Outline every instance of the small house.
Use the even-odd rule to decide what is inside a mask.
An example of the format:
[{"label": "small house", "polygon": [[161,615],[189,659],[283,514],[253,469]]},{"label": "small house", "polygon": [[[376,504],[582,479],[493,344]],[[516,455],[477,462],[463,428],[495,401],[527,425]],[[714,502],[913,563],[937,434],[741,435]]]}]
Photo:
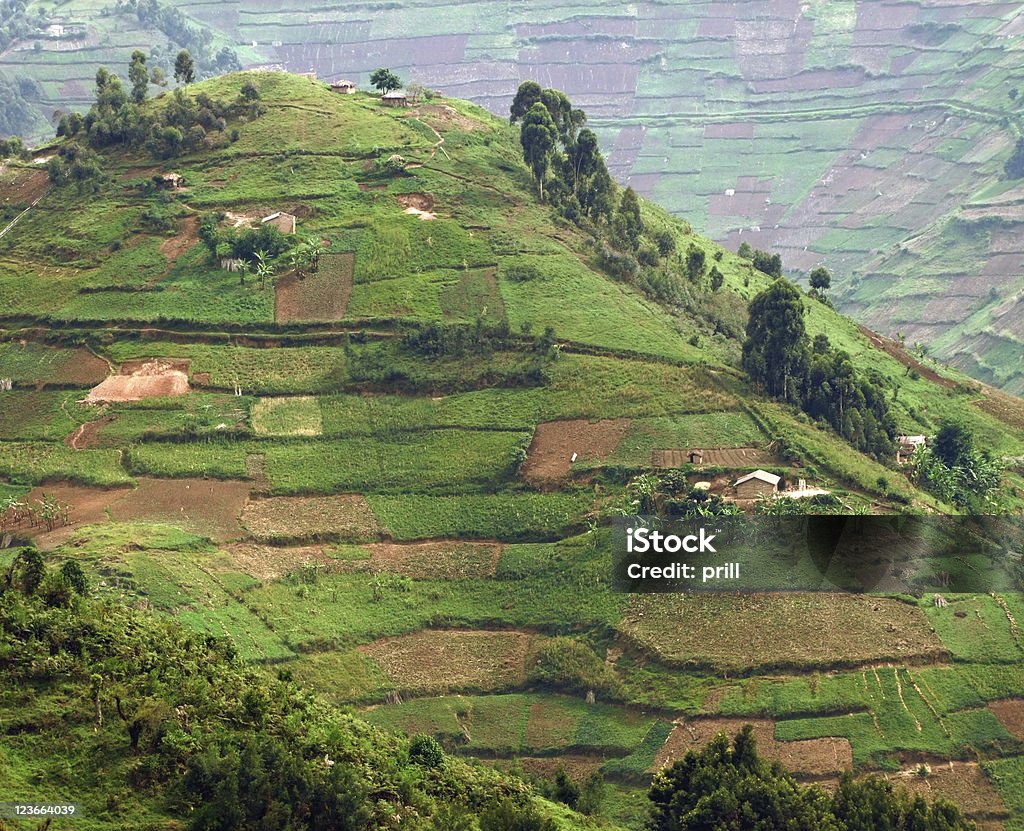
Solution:
[{"label": "small house", "polygon": [[405,107],[409,105],[407,93],[403,90],[392,90],[385,93],[382,97],[382,105],[392,107]]},{"label": "small house", "polygon": [[297,217],[284,211],[278,211],[262,219],[261,224],[271,224],[284,234],[294,234],[296,230]]},{"label": "small house", "polygon": [[699,465],[703,464],[703,454],[702,450],[697,449],[689,451],[688,456],[690,465]]},{"label": "small house", "polygon": [[330,90],[333,92],[343,94],[353,94],[356,90],[356,83],[349,80],[338,80],[330,84]]},{"label": "small house", "polygon": [[157,186],[162,188],[175,189],[182,187],[184,183],[184,177],[179,174],[171,172],[172,173],[164,173],[154,177],[156,181]]},{"label": "small house", "polygon": [[763,495],[777,494],[781,477],[759,469],[738,479],[733,485],[738,499],[755,499]]},{"label": "small house", "polygon": [[927,445],[927,437],[923,436],[901,436],[897,436],[897,455],[896,459],[898,464],[905,464],[918,449]]}]

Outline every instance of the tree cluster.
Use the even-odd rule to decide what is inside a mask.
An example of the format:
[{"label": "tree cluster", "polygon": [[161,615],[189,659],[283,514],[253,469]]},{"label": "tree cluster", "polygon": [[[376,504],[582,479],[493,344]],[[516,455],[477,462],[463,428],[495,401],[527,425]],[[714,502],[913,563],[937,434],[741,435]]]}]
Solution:
[{"label": "tree cluster", "polygon": [[999,465],[986,453],[976,447],[973,435],[965,426],[952,422],[942,424],[931,446],[919,448],[912,456],[912,474],[920,485],[934,493],[946,502],[980,513],[985,511],[992,496],[999,488],[1001,481],[1001,471]]},{"label": "tree cluster", "polygon": [[777,763],[771,763],[759,757],[752,728],[747,724],[731,742],[721,733],[699,752],[692,752],[655,776],[649,795],[652,806],[650,831],[783,831],[798,829],[829,831],[969,831],[975,827],[954,805],[940,800],[930,805],[920,796],[913,797],[876,777],[857,780],[845,773],[835,793],[829,794],[814,786],[803,787]]},{"label": "tree cluster", "polygon": [[[104,603],[90,599],[88,580],[75,560],[53,569],[36,549],[21,549],[0,577],[0,692],[10,700],[15,690],[39,704],[29,735],[35,748],[52,750],[56,741],[63,759],[76,770],[82,803],[105,806],[117,823],[116,794],[130,791],[168,823],[195,831],[234,829],[238,831],[360,831],[390,827],[398,815],[409,828],[478,831],[553,831],[554,826],[535,810],[525,784],[444,755],[431,738],[411,742],[381,732],[351,716],[339,713],[294,685],[286,671],[274,676],[240,662],[229,642],[182,628],[177,622],[131,608],[122,602]],[[59,709],[62,718],[51,722],[45,707]]]},{"label": "tree cluster", "polygon": [[556,204],[569,219],[586,218],[593,222],[610,221],[614,207],[615,188],[600,151],[596,135],[584,127],[587,118],[582,110],[573,108],[567,96],[559,90],[543,89],[534,81],[525,81],[518,89],[510,108],[510,124],[521,122],[520,140],[525,160],[537,184],[541,199]]},{"label": "tree cluster", "polygon": [[[147,150],[156,158],[166,159],[204,148],[210,149],[226,145],[237,136],[237,131],[226,132],[230,120],[255,119],[265,111],[258,88],[250,80],[244,83],[236,100],[232,102],[217,101],[203,92],[192,98],[180,88],[175,89],[165,106],[158,111],[144,108],[149,81],[145,55],[138,50],[133,54],[128,76],[132,85],[130,92],[125,90],[118,76],[101,67],[96,73],[96,101],[85,116],[73,112],[60,118],[56,135],[82,141],[96,149],[114,146]],[[182,59],[180,68],[183,79],[189,75],[188,60]]]},{"label": "tree cluster", "polygon": [[742,357],[743,368],[757,385],[768,395],[799,407],[813,418],[827,423],[841,436],[857,449],[880,458],[888,458],[893,454],[896,425],[889,409],[884,380],[876,373],[863,374],[857,371],[849,354],[832,348],[826,336],[820,335],[810,342],[806,333],[803,301],[797,288],[781,277],[773,285],[756,296],[751,303]]}]

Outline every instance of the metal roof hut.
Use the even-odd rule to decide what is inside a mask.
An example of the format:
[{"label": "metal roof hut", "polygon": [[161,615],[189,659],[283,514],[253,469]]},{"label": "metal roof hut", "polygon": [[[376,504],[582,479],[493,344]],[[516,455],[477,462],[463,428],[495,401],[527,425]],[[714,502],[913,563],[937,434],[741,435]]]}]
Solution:
[{"label": "metal roof hut", "polygon": [[284,234],[294,234],[296,231],[296,226],[297,218],[292,214],[282,211],[278,211],[262,219],[260,224],[271,224]]},{"label": "metal roof hut", "polygon": [[778,487],[781,480],[780,476],[759,469],[738,479],[734,484],[737,498],[744,499],[755,499],[763,495],[770,495],[778,492]]}]

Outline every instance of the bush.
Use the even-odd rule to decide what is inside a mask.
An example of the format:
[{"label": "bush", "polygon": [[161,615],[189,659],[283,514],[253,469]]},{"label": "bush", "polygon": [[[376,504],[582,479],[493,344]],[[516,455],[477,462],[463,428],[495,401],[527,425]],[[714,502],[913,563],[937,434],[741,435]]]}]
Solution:
[{"label": "bush", "polygon": [[419,734],[412,737],[410,742],[409,757],[411,762],[427,767],[435,768],[440,766],[443,761],[443,752],[439,743],[431,736]]}]

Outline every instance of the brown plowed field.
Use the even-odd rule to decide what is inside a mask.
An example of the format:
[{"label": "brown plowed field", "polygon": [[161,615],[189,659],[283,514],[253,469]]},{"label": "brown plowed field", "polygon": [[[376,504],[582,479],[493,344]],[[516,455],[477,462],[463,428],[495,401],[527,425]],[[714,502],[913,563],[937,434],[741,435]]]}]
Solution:
[{"label": "brown plowed field", "polygon": [[[703,452],[703,466],[743,469],[779,464],[778,458],[766,451],[756,448],[700,448]],[[688,465],[690,449],[657,449],[652,452],[652,466],[662,468],[676,468]]]},{"label": "brown plowed field", "polygon": [[573,452],[577,454],[577,461],[602,459],[614,452],[628,431],[631,423],[629,419],[605,420],[594,422],[584,419],[545,422],[537,426],[521,472],[525,479],[535,482],[557,481],[568,477],[571,468]]},{"label": "brown plowed field", "polygon": [[33,502],[42,498],[44,494],[55,498],[61,503],[71,506],[69,526],[57,528],[48,534],[43,526],[28,532],[30,536],[40,537],[39,542],[42,547],[49,548],[58,545],[72,536],[76,528],[106,521],[107,517],[105,509],[132,492],[130,488],[105,489],[59,483],[33,489],[28,496],[28,501]]},{"label": "brown plowed field", "polygon": [[926,776],[920,776],[916,765],[907,770],[886,776],[890,781],[916,795],[921,795],[930,802],[940,798],[948,800],[960,807],[968,817],[977,820],[994,820],[1009,819],[1009,813],[990,781],[978,764],[973,762],[950,762],[930,764],[930,773]]},{"label": "brown plowed field", "polygon": [[731,739],[747,724],[753,725],[759,754],[772,761],[777,761],[796,774],[816,777],[852,769],[853,757],[850,742],[845,738],[826,738],[781,742],[776,740],[774,720],[766,719],[737,719],[715,718],[678,722],[656,757],[652,769],[657,770],[684,756],[689,750],[698,750],[722,731]]},{"label": "brown plowed field", "polygon": [[279,547],[248,543],[233,543],[225,548],[233,567],[242,572],[260,580],[272,580],[297,570],[303,565],[314,564],[330,568],[337,562],[326,556],[322,546],[286,547]]},{"label": "brown plowed field", "polygon": [[327,254],[322,256],[318,273],[308,274],[301,278],[294,274],[286,275],[279,280],[275,288],[275,321],[280,322],[311,321],[340,321],[344,316],[352,292],[355,258],[353,253]]},{"label": "brown plowed field", "polygon": [[140,477],[136,489],[110,506],[111,517],[119,521],[161,521],[182,525],[217,541],[224,541],[244,536],[238,521],[248,497],[251,485],[247,482],[200,479],[160,479]]},{"label": "brown plowed field", "polygon": [[989,707],[1006,729],[1015,737],[1024,740],[1024,699],[1008,699],[990,702]]},{"label": "brown plowed field", "polygon": [[904,350],[898,342],[882,336],[862,325],[858,325],[858,328],[864,336],[868,338],[874,346],[881,349],[905,366],[916,371],[921,376],[948,389],[953,389],[957,386],[955,382],[940,375],[934,370],[924,365]]}]

